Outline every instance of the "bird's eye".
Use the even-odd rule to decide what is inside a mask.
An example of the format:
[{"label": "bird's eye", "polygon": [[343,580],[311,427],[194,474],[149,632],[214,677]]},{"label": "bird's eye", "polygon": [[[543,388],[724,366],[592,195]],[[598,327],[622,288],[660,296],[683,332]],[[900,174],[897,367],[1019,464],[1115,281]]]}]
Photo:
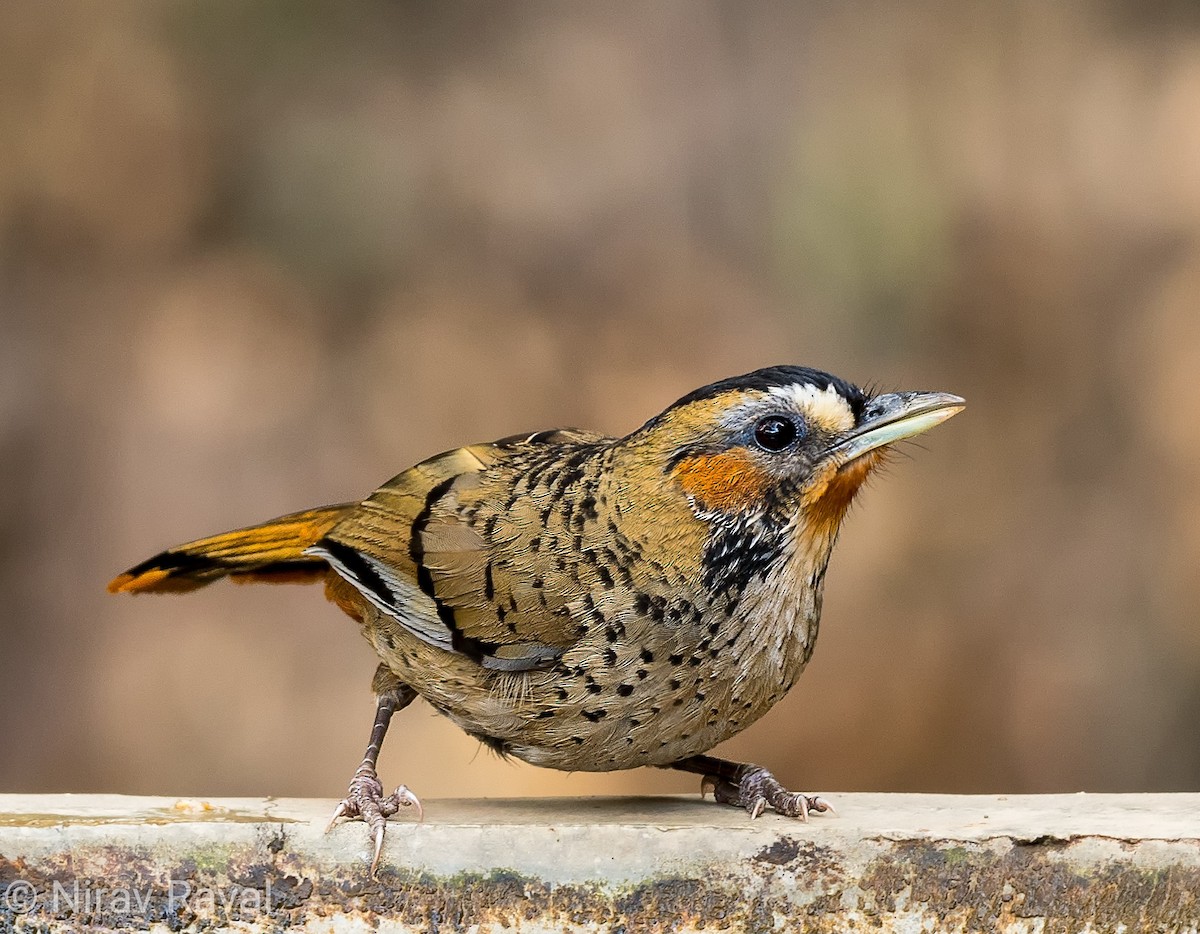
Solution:
[{"label": "bird's eye", "polygon": [[759,447],[769,452],[779,452],[790,446],[798,438],[799,430],[794,420],[780,415],[771,415],[760,419],[754,427],[754,438]]}]

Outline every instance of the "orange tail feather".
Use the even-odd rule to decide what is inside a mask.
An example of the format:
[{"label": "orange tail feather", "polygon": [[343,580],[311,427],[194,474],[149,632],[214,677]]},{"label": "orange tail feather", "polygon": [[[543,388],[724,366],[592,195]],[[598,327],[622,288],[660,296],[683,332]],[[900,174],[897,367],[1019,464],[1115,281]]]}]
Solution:
[{"label": "orange tail feather", "polygon": [[349,503],[317,508],[281,517],[261,524],[216,535],[170,548],[135,566],[108,583],[108,591],[114,593],[181,592],[195,589],[227,575],[238,581],[307,582],[320,579],[329,566],[323,560],[303,555],[304,550],[325,535],[357,503]]}]

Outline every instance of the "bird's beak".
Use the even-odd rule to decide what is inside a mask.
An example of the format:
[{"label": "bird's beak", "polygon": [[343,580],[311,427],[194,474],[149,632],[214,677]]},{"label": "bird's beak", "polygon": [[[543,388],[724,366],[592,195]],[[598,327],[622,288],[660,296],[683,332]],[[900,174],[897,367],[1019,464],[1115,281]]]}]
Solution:
[{"label": "bird's beak", "polygon": [[900,392],[880,395],[872,399],[867,405],[859,423],[848,436],[834,445],[829,456],[841,467],[867,453],[898,441],[910,438],[926,431],[960,412],[965,406],[965,400],[952,394],[933,392]]}]

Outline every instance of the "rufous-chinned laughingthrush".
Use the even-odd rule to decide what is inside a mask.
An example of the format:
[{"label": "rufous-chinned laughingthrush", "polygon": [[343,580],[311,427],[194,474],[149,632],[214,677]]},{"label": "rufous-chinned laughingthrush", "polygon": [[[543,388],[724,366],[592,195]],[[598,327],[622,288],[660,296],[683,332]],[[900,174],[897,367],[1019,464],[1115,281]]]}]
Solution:
[{"label": "rufous-chinned laughingthrush", "polygon": [[962,410],[964,399],[931,391],[872,394],[827,373],[795,366],[778,366],[720,381],[690,393],[622,439],[567,428],[541,431],[441,453],[401,473],[362,501],[317,508],[170,548],[114,579],[108,589],[127,593],[188,591],[224,576],[257,581],[324,581],[327,597],[355,620],[381,660],[372,683],[379,702],[367,752],[334,816],[365,819],[375,840],[372,873],[379,859],[387,818],[418,799],[404,786],[385,797],[374,767],[392,715],[419,696],[496,752],[559,770],[603,771],[654,765],[699,773],[718,800],[759,815],[766,806],[791,817],[829,809],[825,800],[788,791],[765,769],[703,755],[759,718],[789,691],[811,657],[817,632],[827,563],[846,509],[889,445],[927,430]]}]

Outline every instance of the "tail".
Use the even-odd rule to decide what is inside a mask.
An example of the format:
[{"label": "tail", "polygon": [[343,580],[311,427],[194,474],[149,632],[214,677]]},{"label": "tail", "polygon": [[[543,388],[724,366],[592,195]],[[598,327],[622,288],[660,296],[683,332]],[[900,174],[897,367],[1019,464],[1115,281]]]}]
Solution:
[{"label": "tail", "polygon": [[304,550],[324,536],[336,523],[359,504],[348,503],[313,509],[285,516],[254,526],[224,533],[171,548],[135,566],[108,583],[108,591],[113,593],[182,592],[195,589],[227,575],[239,581],[308,582],[321,579],[329,565],[322,559],[305,555]]}]

